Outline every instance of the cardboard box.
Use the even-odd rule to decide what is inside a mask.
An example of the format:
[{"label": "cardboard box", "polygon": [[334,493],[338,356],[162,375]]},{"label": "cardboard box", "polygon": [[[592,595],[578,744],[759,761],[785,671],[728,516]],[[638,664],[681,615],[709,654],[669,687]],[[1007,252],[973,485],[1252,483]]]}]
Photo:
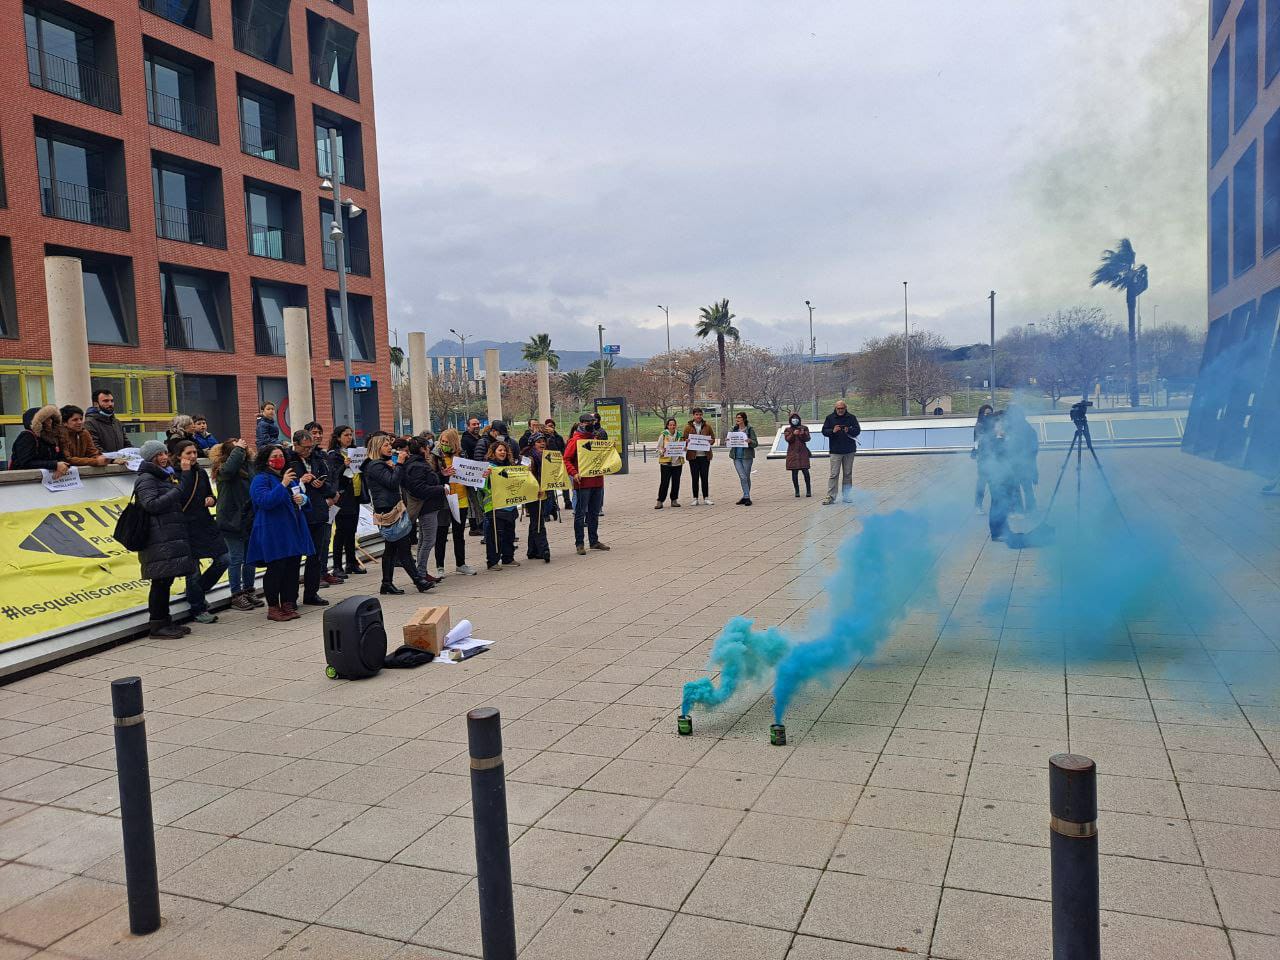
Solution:
[{"label": "cardboard box", "polygon": [[419,609],[410,621],[405,624],[403,630],[404,643],[409,646],[429,651],[438,656],[442,653],[446,635],[451,628],[449,606],[433,606]]}]

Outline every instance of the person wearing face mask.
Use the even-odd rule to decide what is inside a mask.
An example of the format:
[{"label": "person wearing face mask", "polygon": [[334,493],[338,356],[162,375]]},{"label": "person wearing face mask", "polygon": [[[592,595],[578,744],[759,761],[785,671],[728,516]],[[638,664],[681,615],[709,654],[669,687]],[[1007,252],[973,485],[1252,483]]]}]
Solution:
[{"label": "person wearing face mask", "polygon": [[256,569],[245,562],[252,525],[253,514],[250,493],[251,478],[249,468],[252,455],[245,439],[238,438],[224,442],[210,450],[211,477],[217,485],[216,519],[218,528],[227,544],[229,560],[229,583],[232,595],[232,609],[249,611],[266,604],[256,596]]},{"label": "person wearing face mask", "polygon": [[[558,433],[556,423],[553,418],[548,418],[544,421],[542,433],[546,440],[546,449],[564,454],[567,443],[565,437]],[[569,490],[563,490],[562,495],[563,505],[566,510],[572,509],[572,498]]]},{"label": "person wearing face mask", "polygon": [[492,501],[492,490],[488,478],[491,472],[504,466],[512,466],[518,463],[515,452],[507,440],[495,440],[487,450],[487,462],[491,465],[485,472],[486,481],[481,493],[484,512],[483,525],[488,569],[497,571],[521,564],[514,557],[516,524],[519,513],[519,507],[507,507],[494,509]]},{"label": "person wearing face mask", "polygon": [[190,633],[189,628],[173,624],[170,612],[170,596],[175,578],[189,576],[196,567],[188,539],[188,525],[183,513],[183,501],[165,443],[150,439],[140,449],[141,459],[133,491],[134,499],[147,518],[147,544],[138,552],[142,578],[150,581],[148,600],[149,637],[161,639],[178,639]]},{"label": "person wearing face mask", "polygon": [[394,572],[398,565],[407,573],[419,592],[425,592],[433,587],[436,578],[419,574],[412,557],[410,539],[411,523],[406,515],[406,509],[401,492],[404,471],[403,464],[404,454],[392,448],[392,438],[384,434],[377,434],[368,441],[368,459],[363,466],[370,493],[375,523],[382,529],[384,540],[380,593],[386,595],[401,595],[405,591],[393,584]]},{"label": "person wearing face mask", "polygon": [[683,457],[672,457],[665,454],[668,442],[683,440],[676,418],[671,417],[666,420],[664,428],[658,439],[657,450],[659,458],[660,480],[657,503],[654,509],[662,509],[669,490],[671,507],[676,508],[681,506],[678,499],[682,472],[685,461]]},{"label": "person wearing face mask", "polygon": [[[709,497],[709,470],[713,450],[696,451],[686,448],[686,459],[689,463],[694,506],[715,504]],[[702,408],[695,407],[691,412],[691,420],[687,423],[682,436],[687,443],[689,437],[695,434],[711,438],[712,448],[715,444],[715,432],[704,418]],[[701,487],[701,498],[698,496]]]},{"label": "person wearing face mask", "polygon": [[318,594],[322,584],[331,585],[340,582],[337,577],[328,574],[326,561],[331,537],[329,510],[337,495],[337,485],[330,479],[328,457],[317,449],[311,431],[299,430],[293,434],[293,449],[286,457],[288,465],[297,475],[307,497],[303,512],[313,547],[306,553],[302,603],[311,606],[327,606],[329,602]]},{"label": "person wearing face mask", "polygon": [[349,451],[354,442],[354,432],[350,426],[339,425],[334,428],[329,441],[327,453],[330,477],[336,478],[338,511],[334,521],[332,572],[334,576],[363,575],[366,571],[356,558],[356,540],[360,504],[369,502],[363,474],[352,467]]},{"label": "person wearing face mask", "polygon": [[821,432],[829,441],[830,471],[827,496],[822,502],[823,506],[835,503],[838,488],[841,492],[843,502],[852,503],[852,475],[857,446],[856,438],[860,433],[860,426],[856,417],[849,410],[845,401],[841,399],[836,401],[833,412],[826,417]]},{"label": "person wearing face mask", "polygon": [[799,483],[799,475],[803,474],[805,485],[805,497],[811,497],[811,484],[810,471],[811,457],[809,448],[810,432],[798,412],[792,411],[789,416],[788,425],[784,430],[784,439],[787,444],[785,467],[790,471],[796,498],[800,498]]},{"label": "person wearing face mask", "polygon": [[[198,463],[200,450],[193,440],[186,440],[178,443],[173,455],[177,461],[179,483],[191,552],[196,564],[195,569],[186,578],[186,596],[192,618],[201,623],[214,623],[219,618],[209,611],[206,595],[229,568],[230,560],[228,547],[209,509],[217,505],[209,476]],[[200,559],[208,559],[213,562],[203,574],[199,569]]]},{"label": "person wearing face mask", "polygon": [[449,482],[449,492],[458,497],[459,517],[454,521],[452,512],[447,505],[441,512],[437,527],[435,546],[436,579],[443,579],[445,575],[444,564],[446,546],[451,532],[453,537],[455,569],[459,575],[474,576],[478,572],[466,563],[466,546],[465,537],[469,511],[474,509],[468,497],[475,497],[477,492],[452,480],[452,462],[456,456],[460,456],[461,438],[457,429],[449,428],[442,432],[434,452],[441,466],[441,473]]},{"label": "person wearing face mask", "polygon": [[[460,435],[461,455],[464,459],[481,459],[476,456],[476,448],[481,438],[482,431],[480,418],[474,416],[468,417],[466,430]],[[482,536],[480,510],[472,509],[468,514],[469,530],[469,536]]]},{"label": "person wearing face mask", "polygon": [[299,573],[303,557],[311,553],[314,547],[303,512],[307,499],[295,470],[288,468],[285,451],[280,445],[270,443],[259,449],[255,462],[256,472],[250,485],[250,495],[254,510],[247,562],[266,566],[263,588],[268,607],[267,619],[282,623],[298,618]]},{"label": "person wearing face mask", "polygon": [[755,449],[758,445],[758,438],[754,429],[749,423],[746,412],[736,412],[734,430],[747,434],[747,447],[730,447],[730,457],[740,481],[743,495],[736,505],[752,505],[751,494],[751,474],[754,462]]}]

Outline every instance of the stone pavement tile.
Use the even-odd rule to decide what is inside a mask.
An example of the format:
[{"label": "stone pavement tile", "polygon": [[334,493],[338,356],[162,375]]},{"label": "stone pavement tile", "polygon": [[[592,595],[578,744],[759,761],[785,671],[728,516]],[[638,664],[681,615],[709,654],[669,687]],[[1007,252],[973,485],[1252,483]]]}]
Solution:
[{"label": "stone pavement tile", "polygon": [[980,731],[983,736],[1032,738],[1052,742],[1065,742],[1067,737],[1067,717],[1057,714],[988,710],[983,713]]},{"label": "stone pavement tile", "polygon": [[301,758],[272,771],[248,784],[252,789],[296,796],[306,796],[345,774],[357,769],[356,765]]},{"label": "stone pavement tile", "polygon": [[211,916],[207,921],[166,944],[150,956],[148,960],[261,960],[267,957],[276,957],[280,949],[303,929],[303,925],[289,920],[233,909],[223,909]]},{"label": "stone pavement tile", "polygon": [[17,858],[27,864],[59,870],[70,873],[80,873],[121,849],[122,839],[120,820],[112,817],[92,817],[75,827],[74,831],[54,835],[52,839]]},{"label": "stone pavement tile", "polygon": [[1102,856],[1100,860],[1100,880],[1101,902],[1119,911],[1173,920],[1219,925],[1221,921],[1207,875],[1203,867],[1135,859],[1130,857]]},{"label": "stone pavement tile", "polygon": [[895,725],[898,729],[906,728],[967,733],[976,733],[984,716],[982,710],[964,709],[951,707],[920,705],[909,703],[901,713]]},{"label": "stone pavement tile", "polygon": [[572,793],[538,821],[538,826],[548,829],[612,838],[622,838],[653,804],[652,799],[579,790]]},{"label": "stone pavement tile", "polygon": [[687,766],[694,766],[699,758],[715,746],[719,741],[706,736],[698,735],[672,738],[668,730],[660,729],[654,732],[644,733],[629,747],[620,754],[623,759],[645,760],[672,763]]},{"label": "stone pavement tile", "polygon": [[1219,928],[1104,910],[1101,916],[1102,956],[1112,957],[1177,958],[1181,960],[1234,960],[1225,931]]},{"label": "stone pavement tile", "polygon": [[323,914],[354,889],[369,878],[380,866],[377,862],[314,851],[305,851],[276,871],[234,902],[232,906],[315,923]]},{"label": "stone pavement tile", "polygon": [[946,875],[946,887],[1010,896],[1016,896],[1046,900],[1051,899],[1050,885],[1049,852],[1047,848],[956,837]]},{"label": "stone pavement tile", "polygon": [[[1070,752],[1084,755],[1094,760],[1100,773],[1138,778],[1174,780],[1169,754],[1161,747],[1130,746],[1090,741],[1077,736],[1073,729]],[[1046,765],[1050,754],[1061,751],[1057,749],[1045,752],[1040,758]]]},{"label": "stone pavement tile", "polygon": [[123,904],[57,942],[52,949],[70,956],[92,958],[96,960],[134,960],[149,956],[166,944],[199,927],[220,910],[220,906],[202,901],[161,894],[160,905],[163,922],[159,930],[144,936],[134,936],[129,931],[128,904]]},{"label": "stone pavement tile", "polygon": [[1050,903],[961,890],[944,889],[938,912],[931,951],[933,957],[948,960],[1051,960]]},{"label": "stone pavement tile", "polygon": [[585,789],[654,798],[661,797],[688,772],[686,767],[656,762],[620,759],[614,759],[586,782]]},{"label": "stone pavement tile", "polygon": [[1180,782],[1206,783],[1223,786],[1246,787],[1280,791],[1280,774],[1275,761],[1267,757],[1241,756],[1177,750],[1170,750],[1168,754]]},{"label": "stone pavement tile", "polygon": [[832,781],[858,785],[866,783],[877,761],[877,754],[849,750],[838,747],[804,741],[797,745],[787,758],[780,771],[783,776]]},{"label": "stone pavement tile", "polygon": [[152,799],[153,805],[153,818],[157,824],[167,824],[172,823],[231,792],[231,788],[217,785],[182,781],[174,781],[157,789],[153,787]]},{"label": "stone pavement tile", "polygon": [[682,912],[757,925],[793,930],[798,926],[821,874],[818,870],[794,866],[720,856],[714,860],[682,907]]},{"label": "stone pavement tile", "polygon": [[1280,937],[1234,930],[1229,930],[1228,934],[1234,953],[1235,960],[1273,960],[1280,952]]},{"label": "stone pavement tile", "polygon": [[195,746],[184,746],[150,762],[150,772],[153,777],[172,779],[190,779],[191,775],[199,772],[234,755],[224,751]]},{"label": "stone pavement tile", "polygon": [[11,862],[0,865],[0,914],[24,901],[55,887],[69,878],[66,873]]},{"label": "stone pavement tile", "polygon": [[[411,938],[415,943],[461,955],[481,956],[479,899],[477,881],[473,878],[419,930]],[[567,898],[565,893],[515,883],[513,890],[517,948],[522,950]],[[413,955],[414,960],[434,960],[440,955],[434,951]],[[395,960],[401,960],[401,954],[394,954]]]},{"label": "stone pavement tile", "polygon": [[921,757],[909,757],[884,754],[880,758],[868,783],[868,787],[883,787],[960,795],[964,793],[969,763],[965,761],[945,760]]},{"label": "stone pavement tile", "polygon": [[1162,724],[1190,724],[1206,726],[1222,726],[1241,727],[1249,724],[1245,714],[1254,708],[1247,708],[1244,712],[1236,703],[1153,700],[1152,704],[1157,720]]},{"label": "stone pavement tile", "polygon": [[858,786],[828,781],[779,776],[773,779],[751,806],[752,811],[783,816],[808,818],[841,822],[847,821],[853,810],[862,791]]},{"label": "stone pavement tile", "polygon": [[531,941],[522,954],[524,960],[596,960],[603,955],[613,960],[646,960],[670,923],[671,913],[659,909],[580,896],[572,896],[564,902]]},{"label": "stone pavement tile", "polygon": [[1184,783],[1181,787],[1182,796],[1185,802],[1187,814],[1191,819],[1249,825],[1280,830],[1280,792],[1239,787],[1229,787],[1206,784]]},{"label": "stone pavement tile", "polygon": [[1191,826],[1207,867],[1261,874],[1272,877],[1280,877],[1280,831],[1241,825],[1194,821]]},{"label": "stone pavement tile", "polygon": [[[572,793],[569,789],[549,785],[514,782],[507,783],[507,801],[509,822],[513,825],[529,826],[537,822]],[[469,801],[454,813],[459,816],[470,816],[471,805]]]},{"label": "stone pavement tile", "polygon": [[85,813],[51,807],[33,807],[0,824],[0,859],[17,859],[43,845],[52,839],[74,833],[103,818]]},{"label": "stone pavement tile", "polygon": [[[251,753],[231,753],[226,759],[187,776],[185,779],[197,782],[221,785],[228,787],[242,787],[272,771],[291,763],[288,758]],[[225,754],[229,751],[218,751]]]},{"label": "stone pavement tile", "polygon": [[951,686],[937,686],[921,683],[914,687],[907,702],[911,706],[939,707],[980,710],[987,706],[991,706],[988,701],[988,694],[985,686],[972,689],[968,689]]},{"label": "stone pavement tile", "polygon": [[913,684],[908,683],[878,680],[857,672],[839,688],[835,696],[837,700],[841,699],[903,704],[907,703],[913,691]]},{"label": "stone pavement tile", "polygon": [[698,768],[692,768],[667,793],[664,798],[671,801],[715,805],[745,810],[755,801],[769,784],[771,778],[763,775]]},{"label": "stone pavement tile", "polygon": [[724,855],[824,869],[843,828],[839,822],[752,812],[747,814],[721,851]]},{"label": "stone pavement tile", "polygon": [[1030,690],[1005,690],[992,688],[985,696],[985,708],[989,710],[1022,713],[1065,715],[1067,711],[1067,699],[1060,691],[1049,692]]},{"label": "stone pavement tile", "polygon": [[11,788],[41,776],[61,769],[63,764],[21,756],[11,756],[0,763],[0,793],[7,797]]},{"label": "stone pavement tile", "polygon": [[1121,746],[1158,749],[1164,746],[1159,725],[1153,721],[1141,721],[1082,717],[1074,716],[1071,722],[1071,734],[1073,741],[1077,739],[1088,742]]},{"label": "stone pavement tile", "polygon": [[983,798],[1008,799],[1020,802],[1042,802],[1047,796],[1048,782],[1047,767],[1036,767],[976,762],[970,766],[964,792],[967,796]]},{"label": "stone pavement tile", "polygon": [[[1179,785],[1170,780],[1154,779],[1100,774],[1097,778],[1098,801],[1100,810],[1176,818],[1185,816],[1182,796],[1179,791]],[[1047,774],[1042,795],[1047,798]]]},{"label": "stone pavement tile", "polygon": [[24,901],[0,914],[0,936],[41,947],[47,947],[88,923],[114,909],[126,901],[126,889],[122,886],[81,877],[73,877]]},{"label": "stone pavement tile", "polygon": [[795,937],[790,950],[786,955],[786,960],[901,960],[903,952],[858,944],[800,935]]},{"label": "stone pavement tile", "polygon": [[467,878],[463,875],[398,864],[384,864],[374,873],[359,882],[355,889],[325,913],[321,919],[322,923],[376,936],[399,940],[407,940],[466,884]]},{"label": "stone pavement tile", "polygon": [[268,876],[294,859],[300,853],[296,849],[232,838],[161,879],[161,889],[165,892],[228,904],[251,889]]},{"label": "stone pavement tile", "polygon": [[226,836],[237,836],[295,801],[295,797],[242,788],[234,790],[176,821],[172,825],[182,828],[222,834]]},{"label": "stone pavement tile", "polygon": [[977,738],[977,734],[899,728],[895,729],[882,749],[884,753],[911,756],[967,761],[973,757]]},{"label": "stone pavement tile", "polygon": [[[649,707],[612,703],[592,717],[592,724],[630,729],[648,733],[660,720],[669,719],[675,705],[674,701],[670,707]],[[623,688],[620,694],[627,691]]]},{"label": "stone pavement tile", "polygon": [[758,742],[738,740],[721,740],[709,751],[699,759],[696,765],[703,768],[768,775],[776,775],[795,750],[789,746],[781,749],[763,750]]},{"label": "stone pavement tile", "polygon": [[610,726],[601,726],[586,722],[570,731],[555,743],[554,749],[559,752],[609,758],[619,757],[643,736],[642,731]]},{"label": "stone pavement tile", "polygon": [[[426,772],[434,770],[463,752],[462,744],[433,740],[419,740],[409,741],[377,758],[373,762],[380,766],[387,766]],[[508,728],[503,727],[504,745],[507,741],[506,735]],[[521,744],[512,743],[513,747]]]},{"label": "stone pavement tile", "polygon": [[713,853],[718,852],[744,817],[743,811],[688,802],[663,801],[655,804],[626,834],[627,840],[685,850]]},{"label": "stone pavement tile", "polygon": [[109,771],[95,768],[69,764],[58,767],[18,785],[3,789],[4,796],[8,799],[38,804],[55,803],[68,796],[109,778],[115,779]]},{"label": "stone pavement tile", "polygon": [[1257,735],[1248,727],[1178,723],[1160,723],[1160,727],[1167,747],[1171,751],[1198,751],[1219,754],[1265,757],[1266,751]]},{"label": "stone pavement tile", "polygon": [[511,844],[512,873],[514,881],[522,884],[567,892],[573,892],[613,847],[613,841],[609,839],[534,827],[524,833]]},{"label": "stone pavement tile", "polygon": [[[157,873],[162,880],[203,856],[224,842],[224,838],[216,835],[164,826],[155,829]],[[119,850],[85,870],[83,875],[120,884],[125,882],[123,850]]]},{"label": "stone pavement tile", "polygon": [[[0,939],[0,960],[29,960],[36,955],[38,948],[10,941]],[[41,955],[40,960],[62,960],[67,956],[57,957],[50,951],[39,951]]]},{"label": "stone pavement tile", "polygon": [[652,960],[784,960],[792,936],[785,931],[683,914],[678,914],[649,958]]},{"label": "stone pavement tile", "polygon": [[547,701],[524,715],[531,720],[564,723],[580,723],[586,725],[592,717],[606,705],[584,701],[572,701],[561,699]]},{"label": "stone pavement tile", "polygon": [[889,879],[940,886],[943,881],[952,845],[952,838],[911,831],[891,830],[854,824],[846,827],[832,854],[827,869]]},{"label": "stone pavement tile", "polygon": [[369,808],[363,805],[303,797],[283,808],[240,834],[245,839],[298,847],[309,847],[349,823]]},{"label": "stone pavement tile", "polygon": [[954,833],[958,837],[1045,846],[1049,843],[1047,816],[1045,812],[1048,802],[1032,804],[972,797],[965,797]]},{"label": "stone pavement tile", "polygon": [[[821,721],[893,727],[903,711],[903,705],[896,703],[883,703],[843,699],[836,699],[822,712]],[[944,688],[939,687],[928,689],[954,691],[955,688]],[[942,705],[955,706],[949,702]]]},{"label": "stone pavement tile", "polygon": [[830,872],[823,874],[800,926],[800,933],[914,952],[922,952],[928,947],[933,927],[939,895],[939,888],[881,878]]},{"label": "stone pavement tile", "polygon": [[400,811],[382,807],[372,807],[313,845],[317,850],[389,862],[444,818],[434,815],[407,815]]},{"label": "stone pavement tile", "polygon": [[376,776],[371,776],[369,768],[360,766],[311,792],[310,796],[320,799],[366,804],[379,804],[388,797],[423,777],[419,771],[381,767],[376,769]]},{"label": "stone pavement tile", "polygon": [[961,806],[961,798],[946,795],[884,788],[868,788],[863,793],[856,806],[850,822],[863,825],[893,829],[914,830],[946,836],[952,835],[956,826],[956,818]]},{"label": "stone pavement tile", "polygon": [[1196,865],[1201,865],[1201,850],[1197,848],[1196,840],[1187,821],[1179,818],[1147,816],[1114,812],[1099,813],[1104,827],[1100,832],[1100,853]]},{"label": "stone pavement tile", "polygon": [[[476,871],[473,822],[469,817],[451,816],[442,819],[394,857],[395,862],[473,875]],[[520,837],[526,828],[513,822],[509,827],[509,843]],[[424,823],[435,818],[425,818]]]},{"label": "stone pavement tile", "polygon": [[1230,704],[1235,702],[1229,686],[1221,681],[1194,681],[1149,679],[1146,683],[1148,693],[1153,701],[1164,700],[1195,702],[1212,702]]},{"label": "stone pavement tile", "polygon": [[1048,738],[1009,736],[983,733],[978,736],[974,752],[974,762],[1023,766],[1036,766],[1047,765],[1048,757],[1067,748],[1065,740],[1058,741]]},{"label": "stone pavement tile", "polygon": [[1156,719],[1151,702],[1145,697],[1107,696],[1073,693],[1068,695],[1068,709],[1072,718],[1093,718],[1136,721],[1151,721]]},{"label": "stone pavement tile", "polygon": [[306,928],[272,954],[272,960],[385,960],[402,947],[401,942],[321,925],[313,925]]},{"label": "stone pavement tile", "polygon": [[[451,774],[437,773],[421,774],[414,780],[381,800],[378,805],[409,811],[414,814],[425,813],[444,815],[457,811],[470,800],[470,784],[467,778]],[[373,766],[366,769],[366,775],[376,778],[379,774],[379,767]],[[509,798],[513,788],[509,785]]]},{"label": "stone pavement tile", "polygon": [[674,910],[678,909],[703,875],[712,860],[711,855],[625,842],[613,847],[578,888],[578,892],[587,895]]},{"label": "stone pavement tile", "polygon": [[893,732],[890,727],[865,724],[830,722],[823,721],[814,723],[806,738],[790,737],[798,742],[817,746],[835,747],[846,750],[877,754],[883,750]]}]

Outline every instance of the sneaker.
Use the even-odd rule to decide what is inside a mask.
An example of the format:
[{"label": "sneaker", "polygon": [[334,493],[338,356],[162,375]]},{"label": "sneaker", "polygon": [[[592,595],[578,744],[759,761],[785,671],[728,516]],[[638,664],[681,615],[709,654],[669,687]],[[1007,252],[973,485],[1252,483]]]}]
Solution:
[{"label": "sneaker", "polygon": [[255,605],[249,597],[243,593],[235,595],[231,602],[231,608],[241,611],[251,611],[256,609]]},{"label": "sneaker", "polygon": [[440,581],[446,577],[446,573],[444,567],[437,567],[435,571],[435,578]]},{"label": "sneaker", "polygon": [[672,508],[679,508],[682,506],[678,501],[673,499],[670,503]]},{"label": "sneaker", "polygon": [[660,510],[664,509],[664,504],[660,501],[656,504],[655,508],[656,510]]},{"label": "sneaker", "polygon": [[493,564],[488,564],[487,567],[488,570],[496,572],[500,572],[503,568],[501,563],[497,563]]},{"label": "sneaker", "polygon": [[457,567],[456,572],[461,575],[468,576],[473,576],[477,575],[477,571],[468,565],[464,564]]},{"label": "sneaker", "polygon": [[502,566],[505,567],[517,567],[522,564],[518,561],[513,559],[508,561],[503,561]]},{"label": "sneaker", "polygon": [[714,501],[711,498],[707,497],[703,499],[703,505],[710,506],[714,505]]},{"label": "sneaker", "polygon": [[699,497],[694,497],[692,505],[696,507],[701,505],[701,501]]},{"label": "sneaker", "polygon": [[194,621],[202,624],[212,624],[218,622],[218,617],[206,610],[196,614],[192,618]]},{"label": "sneaker", "polygon": [[585,546],[579,543],[576,547],[576,551],[579,556],[583,556],[587,555],[587,551]]},{"label": "sneaker", "polygon": [[610,550],[610,547],[605,544],[601,542],[597,541],[597,542],[590,544],[590,548],[595,550],[608,551]]},{"label": "sneaker", "polygon": [[835,501],[833,497],[828,496],[823,498],[821,502],[822,505],[832,505]]},{"label": "sneaker", "polygon": [[149,637],[157,639],[179,639],[185,636],[181,629],[171,624],[153,624],[149,630]]}]

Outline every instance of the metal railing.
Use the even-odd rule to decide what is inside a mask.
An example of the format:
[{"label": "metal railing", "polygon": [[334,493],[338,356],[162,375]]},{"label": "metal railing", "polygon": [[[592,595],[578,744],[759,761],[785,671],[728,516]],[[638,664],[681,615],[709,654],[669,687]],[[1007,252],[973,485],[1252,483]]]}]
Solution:
[{"label": "metal railing", "polygon": [[255,352],[260,355],[271,355],[280,356],[284,354],[281,333],[278,329],[261,325],[255,324],[254,330],[255,342]]},{"label": "metal railing", "polygon": [[190,2],[190,0],[140,0],[140,7],[169,21],[207,35],[207,31],[201,24],[201,2]]},{"label": "metal railing", "polygon": [[[359,102],[358,88],[354,76],[355,61],[352,57],[347,64],[347,68],[343,69],[340,61],[324,55],[310,57],[312,83],[323,88],[327,89],[355,102]],[[338,75],[334,77],[335,70]]]},{"label": "metal railing", "polygon": [[189,349],[193,339],[193,322],[191,317],[164,313],[163,318],[165,344],[166,348],[183,349]]},{"label": "metal railing", "polygon": [[[366,277],[371,275],[369,250],[347,244],[346,249],[347,273]],[[322,242],[324,265],[324,269],[336,271],[338,259],[336,247],[336,242],[326,240]]]},{"label": "metal railing", "polygon": [[248,227],[249,237],[249,251],[251,255],[300,264],[305,262],[302,237],[298,234],[276,227],[250,223]]},{"label": "metal railing", "polygon": [[239,18],[233,17],[233,41],[236,49],[255,58],[274,65],[279,65],[279,48],[283,38],[288,36],[281,25],[267,26],[257,25]]},{"label": "metal railing", "polygon": [[218,121],[216,111],[193,102],[181,99],[152,90],[148,92],[148,122],[154,125],[213,143],[218,143]]},{"label": "metal railing", "polygon": [[227,249],[225,219],[220,215],[178,206],[155,203],[156,235],[161,238],[222,249]]},{"label": "metal railing", "polygon": [[33,45],[27,45],[29,82],[32,86],[114,112],[120,113],[120,103],[118,79],[116,75],[79,62],[53,55]]},{"label": "metal railing", "polygon": [[242,120],[240,125],[241,148],[244,153],[276,163],[292,167],[297,165],[297,148],[295,138],[277,130],[265,128],[248,123]]},{"label": "metal railing", "polygon": [[81,184],[40,177],[42,214],[48,217],[80,222],[122,230],[129,230],[128,200],[126,195]]}]

